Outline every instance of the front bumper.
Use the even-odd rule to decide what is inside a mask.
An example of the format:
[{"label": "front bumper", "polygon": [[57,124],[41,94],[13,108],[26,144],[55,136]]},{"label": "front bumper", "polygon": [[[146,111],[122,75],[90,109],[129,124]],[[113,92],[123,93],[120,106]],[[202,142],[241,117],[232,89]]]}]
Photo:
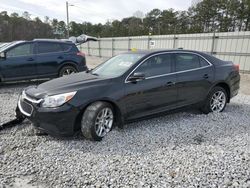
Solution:
[{"label": "front bumper", "polygon": [[[41,130],[42,130],[50,135],[58,137],[73,136],[76,131],[75,128],[76,119],[79,113],[79,110],[71,105],[67,103],[60,107],[54,108],[46,108],[40,107],[40,104],[36,102],[36,100],[31,99],[28,97],[23,97],[21,96],[18,101],[18,107],[21,113],[25,116],[32,122],[35,127]],[[25,105],[30,105],[30,108],[26,108]],[[31,108],[31,111],[27,111],[30,110]]]}]

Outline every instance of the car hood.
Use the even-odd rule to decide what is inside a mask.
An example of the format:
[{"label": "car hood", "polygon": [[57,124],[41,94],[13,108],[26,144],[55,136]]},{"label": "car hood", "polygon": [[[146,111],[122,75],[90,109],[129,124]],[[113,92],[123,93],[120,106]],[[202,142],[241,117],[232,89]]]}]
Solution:
[{"label": "car hood", "polygon": [[26,94],[27,94],[32,97],[38,99],[45,97],[43,96],[47,96],[54,95],[64,93],[76,91],[87,88],[92,87],[103,84],[111,80],[110,79],[106,77],[106,78],[90,74],[91,73],[78,73],[72,75],[59,78],[43,83],[37,86],[30,87],[25,90]]}]

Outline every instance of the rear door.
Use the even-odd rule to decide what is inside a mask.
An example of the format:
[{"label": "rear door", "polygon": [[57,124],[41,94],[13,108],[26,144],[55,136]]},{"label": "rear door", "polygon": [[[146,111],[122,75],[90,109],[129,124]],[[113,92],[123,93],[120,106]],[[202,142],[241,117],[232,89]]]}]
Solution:
[{"label": "rear door", "polygon": [[36,62],[36,58],[34,52],[34,43],[32,42],[28,42],[30,43],[20,44],[6,51],[6,59],[2,61],[0,67],[1,65],[2,72],[4,79],[10,80],[18,78],[20,79],[25,78],[36,78],[37,72]]},{"label": "rear door", "polygon": [[61,44],[62,43],[52,42],[40,42],[40,41],[36,43],[37,62],[38,74],[38,75],[44,77],[49,76],[53,76],[58,75],[58,69],[59,65],[64,59],[63,48]]},{"label": "rear door", "polygon": [[177,88],[175,87],[175,83],[177,80],[176,75],[172,73],[173,69],[172,62],[173,58],[171,53],[167,53],[163,54],[155,55],[148,59],[133,71],[131,75],[135,73],[141,73],[145,74],[145,79],[135,83],[127,82],[125,84],[125,90],[126,96],[125,103],[127,114],[127,119],[132,119],[155,113],[176,107],[177,97]]},{"label": "rear door", "polygon": [[178,96],[179,106],[183,106],[196,103],[205,99],[207,95],[209,88],[211,87],[214,76],[214,73],[212,64],[210,63],[200,55],[191,53],[176,53],[175,56],[175,71],[177,74],[177,80]]}]

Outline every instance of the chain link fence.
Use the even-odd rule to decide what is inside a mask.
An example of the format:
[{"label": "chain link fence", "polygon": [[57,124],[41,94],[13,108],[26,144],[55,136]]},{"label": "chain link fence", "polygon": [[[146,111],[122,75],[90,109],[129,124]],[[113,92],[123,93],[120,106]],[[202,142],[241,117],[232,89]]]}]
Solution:
[{"label": "chain link fence", "polygon": [[250,32],[249,31],[245,32],[237,32],[215,33],[189,34],[169,35],[149,36],[127,37],[106,38],[102,38],[97,42],[89,42],[80,46],[81,50],[90,56],[109,57],[128,51],[132,49],[142,50],[159,49],[174,49],[181,48],[189,50],[195,50],[204,52],[212,54],[217,57],[224,60],[231,61],[235,63],[240,65],[241,72],[246,73],[250,73]]}]

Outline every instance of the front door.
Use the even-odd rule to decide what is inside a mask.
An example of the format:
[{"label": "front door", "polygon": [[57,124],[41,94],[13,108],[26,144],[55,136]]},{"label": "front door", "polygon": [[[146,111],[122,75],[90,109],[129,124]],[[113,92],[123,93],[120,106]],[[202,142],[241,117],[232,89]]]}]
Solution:
[{"label": "front door", "polygon": [[6,52],[6,59],[0,62],[1,64],[1,68],[3,76],[5,80],[14,80],[18,78],[36,78],[37,73],[36,64],[36,57],[34,54],[34,44],[32,43],[27,43],[25,44],[21,44],[12,48]]},{"label": "front door", "polygon": [[161,54],[155,55],[145,61],[129,75],[131,76],[136,73],[145,74],[145,79],[135,82],[125,81],[125,95],[126,93],[125,104],[127,113],[126,114],[126,119],[133,119],[167,110],[175,107],[177,99],[177,90],[175,86],[177,79],[176,75],[171,73],[173,69],[172,62],[173,58],[171,53],[165,53]]}]

